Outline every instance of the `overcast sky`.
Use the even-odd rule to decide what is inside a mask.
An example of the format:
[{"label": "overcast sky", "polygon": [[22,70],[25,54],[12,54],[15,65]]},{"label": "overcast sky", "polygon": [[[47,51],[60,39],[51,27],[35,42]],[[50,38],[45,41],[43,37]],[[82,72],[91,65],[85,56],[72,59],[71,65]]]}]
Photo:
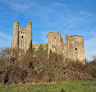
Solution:
[{"label": "overcast sky", "polygon": [[96,0],[0,0],[0,47],[6,47],[4,46],[10,47],[11,45],[13,30],[13,21],[19,21],[21,29],[26,27],[26,22],[32,22],[33,29],[32,27],[33,36],[32,39],[33,39],[33,43],[47,43],[46,36],[47,33],[50,32],[55,32],[58,30],[60,30],[61,34],[64,39],[64,44],[65,42],[65,34],[72,35],[80,35],[84,36],[85,42],[85,50],[86,58],[89,60],[93,59],[92,58],[92,56],[96,55]]}]

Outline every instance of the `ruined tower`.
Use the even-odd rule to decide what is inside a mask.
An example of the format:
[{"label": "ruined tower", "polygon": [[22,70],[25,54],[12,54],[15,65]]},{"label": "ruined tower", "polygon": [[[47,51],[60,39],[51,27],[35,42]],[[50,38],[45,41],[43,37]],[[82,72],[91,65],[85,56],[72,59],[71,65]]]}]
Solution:
[{"label": "ruined tower", "polygon": [[[72,36],[66,35],[66,41],[65,45],[63,39],[59,30],[56,32],[49,32],[47,35],[48,52],[48,56],[52,50],[53,53],[56,53],[60,55],[62,55],[64,60],[63,61],[69,60],[70,61],[78,61],[82,63],[83,64],[85,64],[85,55],[84,42],[84,38],[83,36],[75,35]],[[29,46],[33,46],[34,50],[36,46],[38,46],[42,45],[44,50],[46,49],[46,44],[34,44],[30,45],[32,42],[31,43],[32,39],[32,22],[27,22],[27,27],[25,28],[20,28],[19,26],[19,22],[15,21],[14,22],[13,33],[13,37],[11,45],[11,56],[15,57],[16,55],[15,56],[13,52],[14,48],[20,55],[20,50],[23,50],[24,52],[28,52],[27,51],[29,47]]]},{"label": "ruined tower", "polygon": [[72,36],[66,35],[66,42],[64,45],[63,39],[61,35],[59,30],[56,32],[49,32],[47,35],[47,39],[48,49],[48,53],[49,55],[51,49],[53,53],[56,53],[60,55],[63,55],[64,62],[65,60],[74,61],[78,61],[82,63],[83,64],[85,64],[85,56],[84,41],[84,37],[82,36],[76,35]]},{"label": "ruined tower", "polygon": [[65,55],[66,59],[70,59],[74,61],[79,61],[83,63],[81,64],[85,64],[85,55],[84,42],[84,37],[82,36],[76,35],[72,36],[66,35],[66,42],[64,47],[65,49]]},{"label": "ruined tower", "polygon": [[19,26],[19,22],[15,21],[14,20],[13,34],[13,36],[11,46],[11,50],[15,49],[19,51],[19,50],[23,50],[25,53],[27,51],[29,47],[32,40],[32,22],[27,22],[27,27],[25,28],[20,28]]},{"label": "ruined tower", "polygon": [[19,22],[15,21],[14,20],[13,31],[13,35],[12,39],[11,48],[17,49],[18,51],[19,45]]},{"label": "ruined tower", "polygon": [[48,55],[50,52],[51,49],[52,51],[52,52],[62,55],[63,55],[64,45],[63,39],[61,35],[59,30],[56,32],[50,32],[47,34],[47,38],[48,48]]}]

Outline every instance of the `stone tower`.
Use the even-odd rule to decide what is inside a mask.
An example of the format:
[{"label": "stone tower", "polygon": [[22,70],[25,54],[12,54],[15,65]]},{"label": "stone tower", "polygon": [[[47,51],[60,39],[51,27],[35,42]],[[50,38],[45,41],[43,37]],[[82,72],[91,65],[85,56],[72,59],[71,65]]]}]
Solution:
[{"label": "stone tower", "polygon": [[12,49],[17,49],[18,51],[19,45],[19,22],[15,21],[14,20],[13,31],[13,36],[11,46]]},{"label": "stone tower", "polygon": [[11,46],[11,50],[15,49],[19,51],[21,49],[22,51],[23,49],[25,53],[28,49],[32,40],[32,22],[27,22],[27,27],[25,28],[20,28],[19,26],[19,22],[15,21],[14,20],[13,34],[13,36]]},{"label": "stone tower", "polygon": [[66,42],[64,45],[63,39],[61,35],[59,30],[56,32],[49,32],[47,35],[47,39],[48,49],[48,53],[49,55],[51,49],[53,53],[56,53],[60,55],[63,55],[64,62],[65,60],[74,61],[79,61],[83,64],[85,64],[85,56],[84,41],[84,37],[82,36],[76,35],[72,36],[66,35]]},{"label": "stone tower", "polygon": [[82,36],[77,35],[71,36],[70,36],[66,34],[66,42],[64,47],[65,49],[64,53],[65,51],[65,55],[66,59],[70,59],[74,61],[79,61],[83,63],[81,64],[85,64],[85,55],[84,42],[84,37]]},{"label": "stone tower", "polygon": [[56,32],[50,32],[47,34],[47,38],[48,48],[48,55],[50,52],[51,49],[53,53],[54,52],[58,54],[63,55],[64,45],[63,39],[61,35],[59,30]]}]

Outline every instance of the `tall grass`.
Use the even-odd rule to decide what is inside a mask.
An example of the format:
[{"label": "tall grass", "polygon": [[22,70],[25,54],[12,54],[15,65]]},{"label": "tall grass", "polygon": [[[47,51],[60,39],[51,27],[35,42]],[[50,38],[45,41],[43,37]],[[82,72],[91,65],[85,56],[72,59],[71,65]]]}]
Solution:
[{"label": "tall grass", "polygon": [[[0,85],[0,92],[96,92],[96,81],[66,81],[64,82],[59,82],[55,84],[21,84],[15,85],[17,84],[7,85]],[[25,87],[25,91],[24,89]],[[31,88],[33,89],[30,89]]]}]

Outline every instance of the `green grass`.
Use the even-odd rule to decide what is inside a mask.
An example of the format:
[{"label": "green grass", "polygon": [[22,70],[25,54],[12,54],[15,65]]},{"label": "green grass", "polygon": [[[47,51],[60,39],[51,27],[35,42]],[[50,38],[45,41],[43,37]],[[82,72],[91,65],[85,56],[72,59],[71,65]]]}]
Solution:
[{"label": "green grass", "polygon": [[[59,82],[55,84],[21,84],[15,85],[17,84],[7,85],[0,85],[0,92],[61,92],[59,91],[63,92],[96,92],[96,81],[67,81],[63,82]],[[61,90],[62,88],[62,91]]]}]

